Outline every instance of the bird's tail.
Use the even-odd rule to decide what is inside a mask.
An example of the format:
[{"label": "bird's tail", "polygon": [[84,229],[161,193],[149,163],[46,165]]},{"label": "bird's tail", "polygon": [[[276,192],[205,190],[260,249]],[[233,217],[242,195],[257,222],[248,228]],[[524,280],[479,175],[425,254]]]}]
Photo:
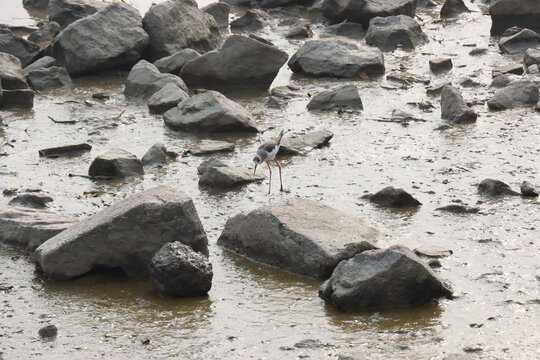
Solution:
[{"label": "bird's tail", "polygon": [[278,143],[281,143],[282,138],[286,132],[289,132],[284,130],[286,129],[282,129],[278,137]]}]

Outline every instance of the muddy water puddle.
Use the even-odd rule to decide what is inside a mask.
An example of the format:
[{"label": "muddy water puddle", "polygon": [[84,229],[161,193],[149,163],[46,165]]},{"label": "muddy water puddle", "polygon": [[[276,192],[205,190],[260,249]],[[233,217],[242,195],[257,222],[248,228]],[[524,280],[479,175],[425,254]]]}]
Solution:
[{"label": "muddy water puddle", "polygon": [[[474,11],[455,22],[435,23],[433,13],[417,11],[430,42],[413,52],[385,53],[386,74],[404,67],[414,74],[429,77],[432,84],[473,75],[482,87],[460,89],[466,100],[477,99],[478,123],[435,132],[442,123],[438,100],[426,97],[424,83],[413,83],[388,89],[386,80],[360,81],[314,80],[292,75],[285,65],[272,86],[293,84],[312,94],[348,82],[359,86],[365,110],[359,113],[306,112],[307,98],[291,101],[284,110],[266,109],[267,94],[240,95],[228,94],[254,114],[262,128],[271,128],[260,137],[264,141],[283,127],[297,134],[313,129],[328,129],[335,134],[329,145],[303,156],[282,158],[285,192],[280,194],[276,180],[270,196],[266,195],[267,183],[253,184],[230,192],[213,192],[198,187],[196,168],[205,157],[184,156],[165,167],[149,169],[141,179],[117,182],[95,182],[67,174],[86,174],[92,158],[114,147],[123,148],[141,157],[152,144],[162,141],[168,149],[181,152],[207,136],[170,131],[159,116],[150,115],[145,107],[126,102],[122,94],[125,74],[77,78],[72,88],[49,91],[36,96],[33,111],[0,113],[6,126],[0,127],[0,143],[9,142],[0,151],[0,184],[2,188],[41,189],[55,198],[50,209],[66,215],[86,217],[130,194],[164,183],[178,188],[192,197],[209,238],[214,275],[213,286],[207,299],[167,300],[154,295],[147,281],[128,281],[120,275],[95,274],[65,283],[50,283],[38,277],[30,260],[20,251],[7,246],[0,247],[0,318],[0,355],[5,359],[86,359],[95,358],[134,359],[194,358],[215,359],[336,358],[340,355],[362,358],[443,358],[452,352],[485,359],[539,358],[539,250],[540,206],[537,200],[515,198],[488,200],[477,196],[475,184],[486,178],[497,178],[517,189],[523,180],[540,185],[540,115],[529,109],[490,113],[482,102],[490,97],[491,68],[521,60],[498,54],[496,41],[489,37],[490,20],[476,5],[466,2]],[[335,310],[316,295],[321,282],[283,272],[246,260],[215,245],[225,221],[235,214],[290,197],[300,196],[323,202],[369,221],[383,231],[380,247],[400,243],[412,248],[431,244],[452,249],[454,254],[441,260],[440,275],[451,282],[458,298],[443,301],[437,306],[346,314]],[[424,204],[415,212],[398,212],[377,208],[360,197],[390,185],[406,189]],[[249,169],[259,136],[212,135],[210,138],[235,142],[235,154],[218,156]],[[82,142],[92,144],[92,151],[77,158],[40,159],[38,149]],[[482,210],[478,215],[451,215],[434,210],[458,200]],[[428,68],[429,58],[451,56],[455,67],[446,75],[432,76]],[[280,31],[267,30],[259,33],[292,55],[302,42],[285,40]],[[37,20],[9,5],[2,22],[31,25]],[[424,120],[407,124],[385,122],[397,108]],[[36,330],[51,322],[60,329],[56,341],[40,341]],[[468,56],[472,44],[489,49],[485,56]],[[105,103],[90,98],[97,91],[112,96]],[[417,104],[431,101],[434,109],[422,110]],[[151,2],[140,0],[134,4],[143,11]],[[62,124],[51,121],[75,120],[75,124]],[[0,197],[0,205],[6,205],[10,198]],[[84,193],[102,191],[98,198]]]}]

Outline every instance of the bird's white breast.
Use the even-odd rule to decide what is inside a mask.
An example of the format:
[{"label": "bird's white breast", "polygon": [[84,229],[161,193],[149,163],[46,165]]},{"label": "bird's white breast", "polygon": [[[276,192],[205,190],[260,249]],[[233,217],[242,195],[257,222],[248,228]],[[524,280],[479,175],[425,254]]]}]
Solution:
[{"label": "bird's white breast", "polygon": [[268,155],[266,159],[266,161],[274,160],[277,153],[280,147],[280,145],[276,145],[272,150],[272,151],[268,153]]}]

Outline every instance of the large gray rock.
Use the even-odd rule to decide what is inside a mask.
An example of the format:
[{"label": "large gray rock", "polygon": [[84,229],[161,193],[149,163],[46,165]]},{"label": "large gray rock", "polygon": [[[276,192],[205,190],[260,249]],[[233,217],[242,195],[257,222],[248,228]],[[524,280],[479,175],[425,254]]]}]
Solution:
[{"label": "large gray rock", "polygon": [[382,52],[378,49],[367,46],[342,38],[331,38],[307,41],[291,58],[288,63],[289,66],[293,72],[300,73],[311,76],[331,76],[347,78],[360,78],[363,74],[372,75],[379,75],[384,73],[384,62]]},{"label": "large gray rock", "polygon": [[120,268],[130,277],[148,276],[148,266],[155,253],[166,243],[178,241],[191,247],[204,255],[208,255],[207,238],[191,198],[176,189],[166,186],[160,186],[136,194],[116,203],[50,239],[37,248],[34,258],[37,266],[49,278],[57,280],[67,280],[87,273],[95,268]]},{"label": "large gray rock", "polygon": [[0,80],[2,89],[5,90],[26,89],[28,87],[20,60],[16,57],[10,54],[0,52]]},{"label": "large gray rock", "polygon": [[537,48],[531,48],[527,49],[524,55],[524,64],[527,68],[530,66],[535,64],[540,66],[540,46]]},{"label": "large gray rock", "polygon": [[540,48],[540,35],[536,32],[529,29],[523,29],[516,33],[509,36],[505,36],[501,37],[498,45],[501,50],[506,53],[511,54],[524,54],[527,49],[532,48]]},{"label": "large gray rock", "polygon": [[172,83],[167,83],[162,89],[154,93],[150,98],[148,102],[148,106],[150,113],[162,114],[174,107],[179,103],[190,97],[187,93],[176,85]]},{"label": "large gray rock", "polygon": [[207,295],[211,288],[213,275],[212,266],[207,257],[194,251],[191,247],[185,245],[178,241],[165,244],[153,257],[149,266],[149,276],[154,288],[159,294],[172,297],[194,297]]},{"label": "large gray rock", "polygon": [[88,175],[94,177],[117,178],[124,178],[134,176],[139,176],[144,174],[144,172],[141,161],[133,154],[121,149],[113,149],[97,157],[93,160],[89,168]]},{"label": "large gray rock", "polygon": [[492,20],[491,35],[500,35],[507,29],[513,26],[518,26],[534,30],[535,31],[540,32],[540,8],[537,0],[498,0],[490,6],[489,10]]},{"label": "large gray rock", "polygon": [[334,109],[338,107],[346,107],[356,109],[363,109],[363,105],[359,95],[357,86],[353,85],[345,85],[332,90],[326,90],[313,96],[307,105],[308,110],[319,110]]},{"label": "large gray rock", "polygon": [[442,280],[409,249],[400,245],[395,245],[387,249],[374,250],[361,253],[348,260],[341,262],[336,268],[329,279],[320,287],[319,295],[333,304],[342,311],[358,311],[366,309],[411,306],[426,304],[432,299],[442,297],[451,298],[452,291],[449,285]]},{"label": "large gray rock", "polygon": [[191,49],[183,49],[178,52],[172,55],[162,58],[158,60],[153,63],[160,72],[165,73],[179,74],[182,67],[188,62],[197,58],[202,55],[195,50]]},{"label": "large gray rock", "polygon": [[270,26],[274,24],[274,18],[265,11],[258,9],[252,9],[247,11],[244,15],[233,21],[230,24],[231,29],[247,31],[256,31]]},{"label": "large gray rock", "polygon": [[101,1],[93,0],[49,0],[49,5],[48,9],[49,19],[58,23],[63,28],[67,27],[70,24],[80,19],[93,14],[105,7],[108,4]]},{"label": "large gray rock", "polygon": [[264,180],[264,176],[258,175],[254,175],[251,171],[231,166],[224,162],[219,161],[213,158],[212,158],[201,163],[198,168],[199,180],[199,185],[210,188],[219,189],[230,189],[253,182]]},{"label": "large gray rock", "polygon": [[26,9],[30,9],[45,10],[47,9],[49,4],[49,0],[23,0],[23,7]]},{"label": "large gray rock", "polygon": [[416,0],[387,0],[383,1],[377,0],[351,1],[346,1],[338,2],[334,0],[319,0],[310,10],[310,12],[319,12],[333,23],[340,23],[346,21],[360,23],[367,30],[370,20],[375,17],[382,17],[400,15],[400,14],[407,15],[413,18],[415,16],[416,4]]},{"label": "large gray rock", "polygon": [[475,122],[478,116],[466,103],[458,90],[450,85],[445,85],[441,94],[441,117],[455,123],[468,123]]},{"label": "large gray rock", "polygon": [[167,73],[162,73],[153,65],[145,60],[141,60],[132,68],[127,78],[124,91],[124,95],[128,98],[142,102],[146,102],[157,92],[163,88],[166,84],[173,84],[185,92],[189,90],[181,78],[175,75]]},{"label": "large gray rock", "polygon": [[37,58],[41,51],[40,46],[19,36],[9,33],[5,34],[0,34],[0,52],[9,54],[13,55],[19,59],[23,67],[27,66],[31,63]]},{"label": "large gray rock", "polygon": [[471,12],[464,3],[463,0],[445,0],[445,1],[440,11],[440,18],[453,18],[457,17],[461,14]]},{"label": "large gray rock", "polygon": [[67,86],[71,85],[72,83],[71,79],[67,71],[64,67],[52,66],[31,71],[27,73],[27,79],[32,87],[34,89],[40,91],[52,88]]},{"label": "large gray rock", "polygon": [[41,46],[45,46],[48,43],[53,40],[60,31],[60,26],[57,22],[51,21],[42,26],[37,30],[33,32],[28,36],[28,40],[33,42]]},{"label": "large gray rock", "polygon": [[228,3],[219,1],[221,2],[216,2],[208,5],[202,8],[201,10],[213,16],[220,30],[221,29],[227,29],[229,25],[229,16],[231,7]]},{"label": "large gray rock", "polygon": [[52,45],[52,56],[56,58],[59,65],[66,67],[70,75],[77,75],[92,72],[97,72],[120,67],[130,67],[138,61],[148,42],[148,36],[143,29],[140,15],[136,9],[122,3],[114,3],[93,14],[73,23],[60,33]]},{"label": "large gray rock", "polygon": [[145,15],[143,19],[143,25],[150,38],[147,54],[149,58],[154,60],[177,53],[180,49],[190,48],[203,53],[213,49],[219,44],[219,29],[216,22],[212,16],[199,9],[195,0],[169,0],[152,6]]},{"label": "large gray rock", "polygon": [[519,193],[511,189],[509,185],[499,180],[489,179],[489,178],[481,181],[478,185],[478,194],[488,197],[507,196],[505,195],[515,196],[519,196]]},{"label": "large gray rock", "polygon": [[15,90],[3,90],[2,95],[3,107],[13,109],[31,109],[33,106],[34,92],[29,89],[17,89]]},{"label": "large gray rock", "polygon": [[228,220],[223,231],[218,240],[218,244],[249,258],[281,269],[319,279],[327,278],[341,261],[349,258],[363,251],[373,249],[379,232],[365,223],[362,219],[308,199],[292,198],[280,203],[259,208],[248,213],[241,213]]},{"label": "large gray rock", "polygon": [[363,198],[367,198],[372,202],[385,207],[395,208],[399,208],[416,207],[422,204],[415,198],[403,189],[401,188],[396,188],[389,186],[384,188],[376,193],[363,196]]},{"label": "large gray rock", "polygon": [[151,146],[149,150],[145,153],[141,160],[143,166],[162,165],[166,164],[170,159],[174,159],[176,154],[168,151],[167,150],[163,143],[157,142]]},{"label": "large gray rock", "polygon": [[522,107],[533,107],[539,100],[539,87],[535,82],[527,80],[518,80],[520,81],[515,81],[497,91],[493,97],[486,103],[491,110],[501,110]]},{"label": "large gray rock", "polygon": [[304,155],[316,148],[320,148],[328,144],[334,135],[331,131],[325,130],[319,130],[315,131],[311,131],[301,135],[287,135],[282,141],[279,152],[282,155]]},{"label": "large gray rock", "polygon": [[234,131],[257,132],[257,127],[256,122],[247,111],[240,105],[216,91],[207,91],[180,102],[177,106],[167,111],[164,115],[165,124],[175,130],[201,130],[214,132],[229,131]]},{"label": "large gray rock", "polygon": [[75,219],[64,216],[47,211],[22,207],[6,206],[8,207],[0,207],[0,240],[4,242],[8,242],[32,251],[44,242],[56,235],[77,222]]},{"label": "large gray rock", "polygon": [[286,62],[288,57],[287,53],[272,45],[267,44],[252,38],[238,35],[231,35],[217,50],[209,52],[186,64],[181,71],[181,76],[190,87],[194,87],[218,90],[237,89],[257,89],[266,90],[273,81],[282,65]]},{"label": "large gray rock", "polygon": [[408,16],[404,15],[397,15],[399,16],[377,17],[370,20],[369,28],[366,34],[366,43],[372,46],[376,46],[383,51],[390,51],[394,50],[400,46],[405,49],[410,50],[428,41],[427,37],[423,32],[420,26],[415,20]]},{"label": "large gray rock", "polygon": [[56,65],[56,59],[50,56],[46,56],[41,58],[40,58],[31,64],[25,67],[23,70],[24,75],[26,76],[31,72],[35,70],[51,67]]}]

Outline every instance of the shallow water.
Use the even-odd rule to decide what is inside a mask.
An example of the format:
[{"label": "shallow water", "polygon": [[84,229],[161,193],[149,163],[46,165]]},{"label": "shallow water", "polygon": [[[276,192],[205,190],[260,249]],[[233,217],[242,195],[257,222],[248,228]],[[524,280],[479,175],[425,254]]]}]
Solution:
[{"label": "shallow water", "polygon": [[[0,284],[14,287],[1,292],[0,354],[4,359],[177,358],[203,359],[246,358],[264,359],[309,357],[335,359],[341,354],[364,358],[443,358],[448,354],[480,349],[469,356],[488,359],[540,358],[539,293],[540,270],[539,251],[540,205],[536,199],[508,198],[490,201],[477,196],[475,184],[488,177],[499,179],[517,189],[524,180],[540,186],[540,115],[529,109],[492,113],[482,103],[473,107],[480,115],[476,124],[460,126],[444,131],[433,131],[441,123],[438,100],[426,98],[424,85],[417,83],[406,89],[387,90],[379,86],[386,81],[338,81],[330,79],[309,79],[292,75],[285,65],[272,85],[297,84],[310,94],[344,83],[358,84],[365,110],[359,114],[309,113],[305,108],[308,99],[292,101],[285,110],[265,109],[266,93],[249,96],[228,95],[248,108],[263,128],[273,128],[261,135],[263,141],[284,127],[296,133],[312,129],[328,129],[335,133],[330,145],[301,157],[282,158],[285,194],[279,192],[275,177],[271,196],[266,195],[267,183],[252,184],[231,192],[210,192],[197,186],[196,166],[205,158],[185,157],[163,168],[148,170],[143,178],[113,183],[97,182],[67,174],[86,174],[92,158],[116,146],[140,156],[157,140],[176,152],[186,149],[205,136],[170,131],[159,116],[149,115],[146,108],[127,103],[122,95],[125,73],[75,79],[73,88],[48,91],[36,96],[33,111],[0,113],[6,126],[0,128],[0,142],[9,141],[0,151],[0,183],[2,188],[40,188],[54,197],[51,210],[73,216],[86,217],[124,197],[160,184],[168,184],[191,195],[209,238],[214,275],[213,287],[207,298],[173,300],[156,297],[146,281],[129,281],[120,276],[91,275],[69,282],[52,283],[42,280],[22,251],[6,246],[0,247]],[[316,295],[321,282],[259,265],[223,250],[215,244],[226,220],[237,213],[291,197],[300,196],[323,202],[364,219],[383,230],[380,247],[400,243],[412,248],[430,244],[452,249],[453,255],[441,260],[440,276],[450,281],[458,298],[441,301],[440,306],[346,314],[335,310]],[[482,88],[460,88],[466,100],[490,98],[491,68],[521,60],[498,54],[496,40],[489,37],[490,20],[476,5],[466,2],[473,11],[456,22],[437,23],[435,13],[417,11],[430,42],[413,52],[384,53],[387,73],[405,66],[413,73],[430,77],[433,84],[475,74]],[[387,211],[367,203],[361,196],[390,185],[406,189],[424,204],[415,212]],[[221,157],[248,169],[260,139],[232,134],[212,137],[236,142],[236,153]],[[41,159],[37,149],[88,141],[93,151],[77,158]],[[31,17],[17,2],[2,0],[0,22],[31,26],[40,17]],[[480,207],[483,214],[465,216],[440,213],[434,209],[457,200]],[[428,59],[441,56],[452,56],[454,70],[438,77],[429,74]],[[392,109],[402,109],[426,120],[405,125],[376,121],[390,116]],[[261,34],[292,55],[302,42],[285,40],[279,31],[265,31]],[[60,331],[55,341],[43,342],[36,331],[47,322],[55,324]],[[106,92],[112,100],[89,107],[83,104],[95,92]],[[490,49],[487,55],[474,58],[468,55],[471,43]],[[408,103],[432,101],[432,112],[425,112]],[[293,345],[306,339],[319,340],[318,346],[304,348]],[[132,1],[143,13],[152,1]],[[74,125],[53,123],[49,118],[78,121]],[[82,193],[100,189],[106,194],[93,198]],[[0,197],[0,205],[6,205],[10,198]]]}]

